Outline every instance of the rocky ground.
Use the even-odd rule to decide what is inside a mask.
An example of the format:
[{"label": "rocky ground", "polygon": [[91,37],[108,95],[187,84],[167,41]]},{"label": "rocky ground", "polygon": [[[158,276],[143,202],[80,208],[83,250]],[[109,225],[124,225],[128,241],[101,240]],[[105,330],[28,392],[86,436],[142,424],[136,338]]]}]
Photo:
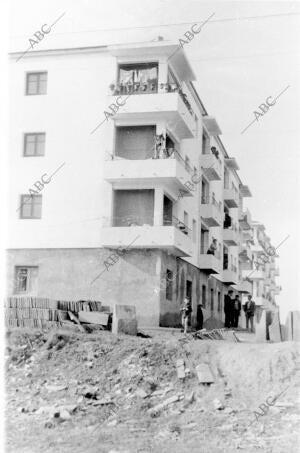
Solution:
[{"label": "rocky ground", "polygon": [[[7,332],[6,410],[6,453],[109,453],[196,452],[207,453],[244,451],[248,453],[260,451],[278,453],[298,451],[297,431],[300,425],[299,404],[299,350],[297,344],[289,342],[274,344],[236,343],[224,341],[194,340],[192,336],[169,332],[156,332],[149,338],[118,336],[102,331],[88,334],[66,331],[50,333],[18,329]],[[214,383],[210,385],[200,384],[195,369],[199,363],[209,364],[214,377]],[[186,379],[180,380],[177,375],[176,359],[184,359]]]}]

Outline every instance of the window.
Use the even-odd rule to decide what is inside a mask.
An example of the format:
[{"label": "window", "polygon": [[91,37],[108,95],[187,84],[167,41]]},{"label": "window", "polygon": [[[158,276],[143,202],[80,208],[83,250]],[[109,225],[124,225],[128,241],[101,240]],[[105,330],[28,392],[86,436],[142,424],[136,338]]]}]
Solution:
[{"label": "window", "polygon": [[221,293],[222,292],[218,291],[218,312],[221,312],[222,309],[221,304]]},{"label": "window", "polygon": [[201,204],[209,204],[209,185],[202,177],[201,186]]},{"label": "window", "polygon": [[165,195],[164,194],[163,207],[163,225],[172,225],[173,221],[173,202]]},{"label": "window", "polygon": [[16,267],[15,268],[15,277],[14,292],[18,294],[31,293],[35,290],[36,286],[37,280],[38,267],[28,267],[18,266]]},{"label": "window", "polygon": [[206,285],[202,285],[202,302],[203,308],[206,308]]},{"label": "window", "polygon": [[226,270],[229,268],[228,257],[228,251],[227,247],[223,246],[223,269]]},{"label": "window", "polygon": [[202,226],[201,227],[200,245],[200,252],[201,254],[205,254],[208,248],[209,231]]},{"label": "window", "polygon": [[202,154],[209,154],[209,139],[208,135],[204,132],[203,131],[202,138]]},{"label": "window", "polygon": [[197,220],[193,219],[192,230],[193,242],[196,242],[196,236],[197,230],[196,232],[197,228],[196,221]]},{"label": "window", "polygon": [[166,157],[171,157],[176,149],[176,145],[175,140],[173,140],[167,133],[166,136],[166,141],[165,145],[166,149]]},{"label": "window", "polygon": [[23,155],[26,156],[43,156],[45,151],[45,133],[26,133],[24,136],[24,148]]},{"label": "window", "polygon": [[210,291],[210,297],[211,295],[210,299],[211,299],[210,301],[211,309],[212,313],[214,309],[214,290],[212,287]]},{"label": "window", "polygon": [[173,272],[167,269],[166,274],[166,299],[171,300],[172,300],[172,296],[173,290],[172,292],[173,282]]},{"label": "window", "polygon": [[116,190],[113,192],[114,206],[113,213],[114,211],[112,226],[126,227],[133,226],[153,225],[154,213],[154,190],[150,189],[144,189],[142,190]]},{"label": "window", "polygon": [[191,302],[192,304],[192,281],[188,280],[186,280],[186,296]]},{"label": "window", "polygon": [[155,132],[156,134],[155,126],[147,125],[149,126],[122,126],[116,128],[115,152],[115,156],[118,156],[124,159],[133,160],[140,160],[153,158],[155,155],[154,149],[155,139]]},{"label": "window", "polygon": [[26,95],[39,95],[46,94],[47,92],[47,72],[37,72],[33,73],[27,73],[26,76]]},{"label": "window", "polygon": [[34,195],[22,194],[21,197],[20,214],[20,218],[25,219],[40,219],[41,217],[42,199],[42,195]]}]

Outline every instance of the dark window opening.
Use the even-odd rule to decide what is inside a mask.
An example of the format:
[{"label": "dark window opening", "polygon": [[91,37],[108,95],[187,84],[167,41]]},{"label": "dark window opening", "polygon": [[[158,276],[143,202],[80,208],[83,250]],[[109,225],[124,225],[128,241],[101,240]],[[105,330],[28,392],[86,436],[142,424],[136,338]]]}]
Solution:
[{"label": "dark window opening", "polygon": [[211,301],[210,299],[211,311],[215,310],[214,309],[214,290],[215,289],[211,288],[210,292],[211,298],[210,296]]},{"label": "dark window opening", "polygon": [[228,255],[228,251],[227,247],[223,246],[223,269],[226,270],[228,269],[229,262]]},{"label": "dark window opening", "polygon": [[202,302],[203,308],[206,308],[206,285],[202,285],[202,294],[201,292],[202,298]]},{"label": "dark window opening", "polygon": [[229,210],[225,205],[224,208],[224,217],[223,228],[226,229],[230,228],[232,224],[232,219],[230,215],[229,214]]},{"label": "dark window opening", "polygon": [[173,221],[173,202],[165,195],[164,194],[163,207],[163,225],[172,225]]},{"label": "dark window opening", "polygon": [[192,301],[192,281],[186,280],[186,297],[189,298],[190,301]]},{"label": "dark window opening", "polygon": [[221,304],[221,293],[222,292],[218,291],[218,312],[221,312],[222,309]]}]

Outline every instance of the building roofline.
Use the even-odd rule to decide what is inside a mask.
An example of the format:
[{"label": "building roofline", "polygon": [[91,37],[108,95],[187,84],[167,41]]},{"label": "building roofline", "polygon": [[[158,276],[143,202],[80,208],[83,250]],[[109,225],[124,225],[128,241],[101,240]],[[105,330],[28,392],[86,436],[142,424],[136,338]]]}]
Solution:
[{"label": "building roofline", "polygon": [[28,57],[33,56],[47,54],[52,53],[50,54],[55,54],[63,52],[79,52],[88,51],[93,52],[106,49],[109,47],[105,45],[101,46],[91,46],[77,47],[59,48],[47,49],[35,50],[21,51],[13,51],[8,53],[8,55],[12,57],[16,56],[17,57],[23,55]]}]

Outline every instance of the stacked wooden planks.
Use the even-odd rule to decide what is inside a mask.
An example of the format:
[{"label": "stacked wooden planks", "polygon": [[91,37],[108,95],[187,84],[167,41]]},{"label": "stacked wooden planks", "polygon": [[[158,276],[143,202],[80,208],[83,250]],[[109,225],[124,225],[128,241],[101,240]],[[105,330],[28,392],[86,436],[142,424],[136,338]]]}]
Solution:
[{"label": "stacked wooden planks", "polygon": [[12,297],[5,298],[5,323],[7,327],[18,327],[41,328],[54,326],[61,327],[63,322],[64,321],[69,319],[68,310],[77,316],[79,311],[99,311],[97,312],[109,311],[109,307],[104,306],[98,301],[72,301],[54,300],[46,298],[36,297]]}]

